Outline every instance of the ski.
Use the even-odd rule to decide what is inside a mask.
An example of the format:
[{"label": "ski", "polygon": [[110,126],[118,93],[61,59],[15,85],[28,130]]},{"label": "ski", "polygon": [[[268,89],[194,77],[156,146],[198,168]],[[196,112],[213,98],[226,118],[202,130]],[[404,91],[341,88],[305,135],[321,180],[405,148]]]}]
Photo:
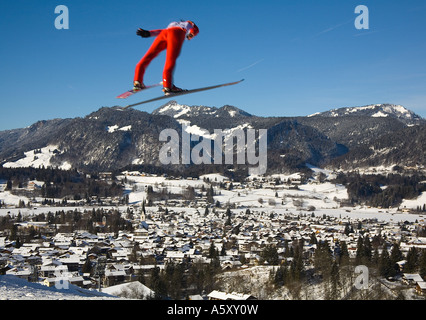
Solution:
[{"label": "ski", "polygon": [[121,99],[125,99],[141,91],[152,88],[162,85],[162,82],[160,82],[160,83],[148,86],[145,87],[145,88],[138,90],[132,90],[134,89],[129,90],[122,94],[121,94],[115,98]]},{"label": "ski", "polygon": [[244,81],[244,79],[243,79],[239,81],[222,84],[206,87],[189,90],[181,92],[163,96],[151,99],[136,103],[128,105],[122,108],[123,110],[126,109],[136,106],[152,102],[164,99],[172,98],[178,96],[194,93],[204,91],[210,90],[222,87],[234,85]]}]

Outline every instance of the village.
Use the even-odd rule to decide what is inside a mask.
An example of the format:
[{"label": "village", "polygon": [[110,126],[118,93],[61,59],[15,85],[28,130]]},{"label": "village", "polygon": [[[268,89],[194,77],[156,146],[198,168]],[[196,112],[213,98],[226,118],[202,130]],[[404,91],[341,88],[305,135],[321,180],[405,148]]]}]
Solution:
[{"label": "village", "polygon": [[[388,287],[399,285],[410,292],[405,298],[425,299],[426,284],[419,272],[403,272],[410,249],[417,248],[419,253],[426,250],[425,224],[424,215],[404,206],[388,209],[346,205],[347,193],[345,186],[331,183],[323,171],[315,171],[312,177],[303,180],[300,174],[251,178],[242,183],[233,181],[219,174],[212,174],[194,178],[176,178],[136,172],[124,172],[117,178],[125,185],[124,200],[117,198],[97,199],[90,205],[69,199],[65,208],[62,200],[56,199],[57,206],[42,204],[42,199],[31,197],[17,199],[3,189],[3,205],[0,211],[1,224],[9,223],[12,227],[0,230],[0,256],[1,274],[12,275],[50,287],[63,288],[70,284],[84,288],[129,297],[128,290],[118,291],[124,284],[139,283],[138,299],[160,299],[166,296],[175,299],[277,299],[277,297],[250,287],[232,286],[229,280],[224,283],[218,280],[235,273],[262,269],[266,275],[259,287],[271,282],[271,276],[280,266],[288,265],[295,260],[294,250],[299,247],[304,271],[315,269],[315,256],[318,243],[327,243],[334,257],[342,242],[346,245],[350,260],[355,260],[358,254],[359,238],[380,239],[379,254],[386,248],[390,253],[393,244],[397,242],[402,255],[398,263],[399,269],[396,276],[385,279]],[[161,274],[165,274],[163,279],[173,291],[164,289],[153,280]],[[100,176],[107,181],[112,178],[108,173]],[[20,200],[31,204],[22,208]],[[267,253],[274,248],[273,260]]]}]

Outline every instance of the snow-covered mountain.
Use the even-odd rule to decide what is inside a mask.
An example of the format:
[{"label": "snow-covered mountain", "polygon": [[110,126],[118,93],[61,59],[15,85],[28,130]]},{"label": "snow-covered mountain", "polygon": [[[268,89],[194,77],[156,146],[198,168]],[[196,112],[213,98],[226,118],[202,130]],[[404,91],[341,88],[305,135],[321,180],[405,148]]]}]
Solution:
[{"label": "snow-covered mountain", "polygon": [[[379,138],[388,141],[391,134],[399,135],[400,150],[415,150],[425,153],[424,143],[403,132],[412,126],[414,131],[423,132],[426,121],[409,110],[401,106],[386,104],[336,109],[305,117],[258,117],[232,106],[214,107],[181,105],[173,100],[150,113],[133,109],[123,110],[104,107],[82,118],[40,121],[27,128],[4,131],[0,132],[0,164],[5,167],[39,166],[98,171],[107,171],[120,170],[129,166],[144,166],[162,172],[166,170],[181,171],[190,170],[204,170],[202,166],[190,167],[185,165],[163,166],[159,159],[159,152],[164,143],[159,140],[160,132],[165,129],[173,129],[180,133],[184,130],[192,134],[202,132],[204,137],[212,137],[215,129],[221,129],[225,132],[231,132],[237,128],[268,129],[268,169],[271,173],[286,172],[298,169],[308,163],[318,166],[330,163],[338,167],[341,156],[347,153],[351,156],[349,163],[356,163],[357,153],[348,153],[360,147],[371,149]],[[407,152],[394,157],[403,163],[412,164],[422,160],[416,153]],[[380,166],[384,161],[384,157],[370,157],[368,163]]]},{"label": "snow-covered mountain", "polygon": [[425,169],[426,161],[426,125],[413,125],[392,133],[384,134],[370,143],[361,145],[350,150],[347,154],[332,161],[330,165],[335,168],[339,168],[347,170],[354,170],[358,168],[376,167],[393,168],[394,166],[416,168],[421,169]]},{"label": "snow-covered mountain", "polygon": [[[27,128],[0,132],[0,163],[9,167],[23,166],[27,164],[34,167],[44,166],[48,167],[73,168],[97,171],[112,170],[135,164],[161,165],[159,158],[159,151],[161,146],[159,142],[159,134],[165,128],[180,130],[181,126],[173,119],[167,116],[157,115],[151,115],[145,112],[134,110],[123,111],[105,107],[82,118],[67,119],[62,121],[55,120],[39,122]],[[45,159],[44,164],[39,160]]]},{"label": "snow-covered mountain", "polygon": [[226,105],[220,108],[204,106],[190,106],[178,104],[176,101],[171,101],[153,111],[152,114],[157,115],[165,115],[170,116],[175,118],[196,117],[200,116],[207,117],[229,117],[233,118],[242,117],[251,117],[252,115],[244,111],[233,106]]},{"label": "snow-covered mountain", "polygon": [[390,118],[395,118],[409,125],[418,124],[424,121],[420,116],[400,105],[388,104],[375,104],[371,105],[357,107],[348,107],[333,109],[329,111],[318,113],[313,114],[307,117],[334,117],[357,116],[383,118],[389,117]]}]

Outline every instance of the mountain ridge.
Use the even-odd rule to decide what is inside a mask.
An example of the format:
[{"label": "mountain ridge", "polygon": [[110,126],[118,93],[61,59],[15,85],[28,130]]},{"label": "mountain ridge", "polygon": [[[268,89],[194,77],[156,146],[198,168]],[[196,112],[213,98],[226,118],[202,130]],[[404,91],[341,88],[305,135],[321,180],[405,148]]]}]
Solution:
[{"label": "mountain ridge", "polygon": [[387,117],[395,118],[405,123],[414,124],[420,124],[423,120],[420,116],[400,105],[397,105],[386,103],[382,104],[377,104],[369,105],[358,107],[344,107],[340,108],[332,109],[328,111],[318,113],[307,116],[310,117],[337,117],[345,115],[348,116],[363,116],[376,117],[380,118]]},{"label": "mountain ridge", "polygon": [[[0,164],[8,166],[29,156],[28,151],[37,150],[51,146],[57,149],[50,157],[48,165],[85,170],[102,171],[118,170],[128,166],[144,166],[161,167],[159,153],[164,142],[159,141],[159,133],[165,129],[173,129],[180,134],[183,124],[207,130],[241,128],[268,129],[268,172],[288,172],[305,166],[309,163],[319,166],[327,164],[337,167],[341,166],[337,161],[342,161],[342,165],[354,162],[355,150],[363,147],[365,151],[380,138],[414,126],[423,127],[426,121],[415,113],[401,106],[388,104],[336,109],[304,117],[258,117],[236,107],[227,105],[220,108],[204,106],[192,106],[180,105],[175,101],[171,101],[149,113],[133,109],[125,110],[103,107],[81,118],[47,120],[38,122],[26,128],[10,130],[0,132]],[[415,143],[415,148],[422,148],[421,141],[412,138],[402,143],[408,146]],[[34,160],[28,159],[20,162],[30,165],[35,164],[38,157],[34,151]],[[190,168],[186,165],[176,165],[173,169],[183,172]],[[376,161],[378,166],[385,161],[382,157],[361,163],[370,163]],[[410,163],[414,162],[399,155],[394,158]],[[421,159],[416,156],[417,162]]]}]

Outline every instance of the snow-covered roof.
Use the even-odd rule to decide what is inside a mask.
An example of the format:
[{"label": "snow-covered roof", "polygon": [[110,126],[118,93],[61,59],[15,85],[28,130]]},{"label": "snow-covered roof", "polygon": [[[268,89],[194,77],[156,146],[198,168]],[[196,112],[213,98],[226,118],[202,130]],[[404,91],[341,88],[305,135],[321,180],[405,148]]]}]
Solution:
[{"label": "snow-covered roof", "polygon": [[417,282],[421,282],[423,281],[422,277],[418,274],[414,274],[404,273],[403,276],[406,280],[411,281]]},{"label": "snow-covered roof", "polygon": [[224,300],[246,300],[254,298],[254,297],[249,294],[238,293],[236,292],[228,293],[216,290],[215,290],[208,294],[208,297],[211,299]]},{"label": "snow-covered roof", "polygon": [[133,281],[135,282],[130,282],[112,286],[105,288],[102,289],[102,292],[107,293],[111,295],[118,296],[121,294],[125,291],[135,292],[137,294],[145,297],[154,296],[155,292],[144,285],[138,281]]}]

